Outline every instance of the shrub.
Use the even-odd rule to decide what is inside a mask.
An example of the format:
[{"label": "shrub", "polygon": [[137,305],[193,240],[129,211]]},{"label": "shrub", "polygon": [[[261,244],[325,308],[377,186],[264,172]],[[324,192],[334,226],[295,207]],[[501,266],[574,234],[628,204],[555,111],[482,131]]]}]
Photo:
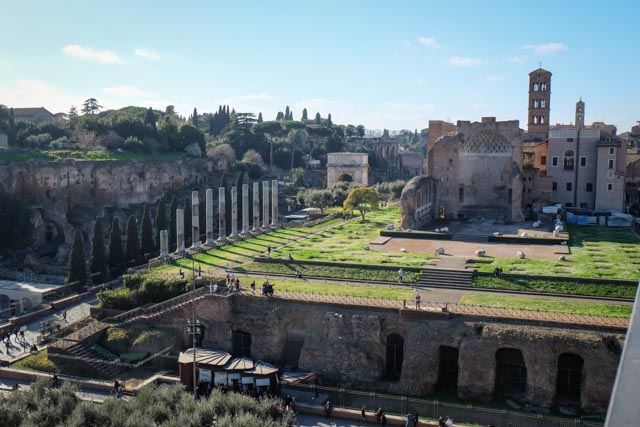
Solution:
[{"label": "shrub", "polygon": [[47,148],[53,139],[51,135],[47,133],[42,134],[34,135],[27,136],[26,141],[27,145],[33,148]]},{"label": "shrub", "polygon": [[142,153],[144,150],[144,146],[141,140],[135,137],[131,136],[125,139],[124,144],[124,149],[131,152],[136,153]]},{"label": "shrub", "polygon": [[102,308],[107,308],[121,310],[130,310],[136,307],[135,296],[129,288],[123,288],[125,289],[105,290],[97,293],[97,297]]}]

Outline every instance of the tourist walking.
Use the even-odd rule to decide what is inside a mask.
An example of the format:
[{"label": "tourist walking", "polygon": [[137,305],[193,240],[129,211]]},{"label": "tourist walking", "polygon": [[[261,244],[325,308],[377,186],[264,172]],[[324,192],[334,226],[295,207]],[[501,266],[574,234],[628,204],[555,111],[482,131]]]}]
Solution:
[{"label": "tourist walking", "polygon": [[381,426],[386,427],[387,423],[386,413],[384,411],[381,416],[380,422]]},{"label": "tourist walking", "polygon": [[409,412],[406,416],[406,420],[405,427],[413,427],[413,415],[410,413]]},{"label": "tourist walking", "polygon": [[361,412],[361,426],[364,426],[366,421],[366,411],[365,413],[366,406],[364,405],[362,405]]},{"label": "tourist walking", "polygon": [[325,416],[326,418],[330,418],[332,410],[332,406],[330,401],[328,400],[325,405],[324,408]]},{"label": "tourist walking", "polygon": [[420,295],[416,293],[415,302],[416,306],[416,310],[420,310],[420,305],[421,299]]},{"label": "tourist walking", "polygon": [[398,271],[398,280],[401,285],[403,282],[403,271],[404,270],[400,269]]}]

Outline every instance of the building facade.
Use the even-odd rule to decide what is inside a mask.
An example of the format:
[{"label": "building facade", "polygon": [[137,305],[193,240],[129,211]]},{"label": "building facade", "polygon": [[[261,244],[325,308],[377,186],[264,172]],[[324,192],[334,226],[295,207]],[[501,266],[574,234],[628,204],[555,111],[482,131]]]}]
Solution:
[{"label": "building facade", "polygon": [[549,131],[551,84],[551,79],[552,73],[546,70],[540,68],[529,73],[529,92],[528,115],[528,133],[530,137],[536,138],[542,140],[546,139]]}]

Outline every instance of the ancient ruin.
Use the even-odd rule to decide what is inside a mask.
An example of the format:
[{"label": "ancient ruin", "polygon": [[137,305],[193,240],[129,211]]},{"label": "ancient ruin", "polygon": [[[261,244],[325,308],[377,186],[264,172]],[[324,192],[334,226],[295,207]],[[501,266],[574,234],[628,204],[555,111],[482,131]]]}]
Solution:
[{"label": "ancient ruin", "polygon": [[354,182],[365,186],[369,185],[368,180],[368,155],[359,153],[329,153],[327,165],[327,187],[332,188],[337,182]]}]

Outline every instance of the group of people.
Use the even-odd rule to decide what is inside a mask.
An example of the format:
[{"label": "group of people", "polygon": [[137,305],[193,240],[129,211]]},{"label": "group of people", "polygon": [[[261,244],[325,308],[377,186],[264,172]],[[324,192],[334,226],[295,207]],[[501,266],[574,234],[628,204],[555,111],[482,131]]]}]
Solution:
[{"label": "group of people", "polygon": [[280,412],[284,415],[290,412],[296,413],[296,401],[295,396],[293,396],[287,395],[286,399],[284,399],[281,403],[280,408]]},{"label": "group of people", "polygon": [[5,347],[6,352],[9,353],[10,348],[15,346],[11,342],[12,336],[15,336],[15,342],[20,344],[25,348],[28,344],[25,338],[24,330],[21,330],[20,327],[14,327],[16,328],[4,330],[0,334],[3,343]]},{"label": "group of people", "polygon": [[111,392],[112,397],[119,398],[123,397],[125,384],[120,382],[116,379],[114,382],[114,387]]},{"label": "group of people", "polygon": [[235,288],[235,292],[239,293],[240,291],[240,282],[239,278],[234,274],[236,273],[228,273],[226,276],[226,285],[232,292]]},{"label": "group of people", "polygon": [[275,285],[269,283],[268,278],[262,285],[262,295],[265,296],[272,297],[274,294],[274,288],[273,288]]},{"label": "group of people", "polygon": [[493,271],[493,276],[496,277],[502,278],[503,276],[503,269],[500,267],[496,267]]},{"label": "group of people", "polygon": [[438,420],[438,427],[454,427],[453,420],[451,417],[446,417],[446,419],[445,421],[441,415]]}]

